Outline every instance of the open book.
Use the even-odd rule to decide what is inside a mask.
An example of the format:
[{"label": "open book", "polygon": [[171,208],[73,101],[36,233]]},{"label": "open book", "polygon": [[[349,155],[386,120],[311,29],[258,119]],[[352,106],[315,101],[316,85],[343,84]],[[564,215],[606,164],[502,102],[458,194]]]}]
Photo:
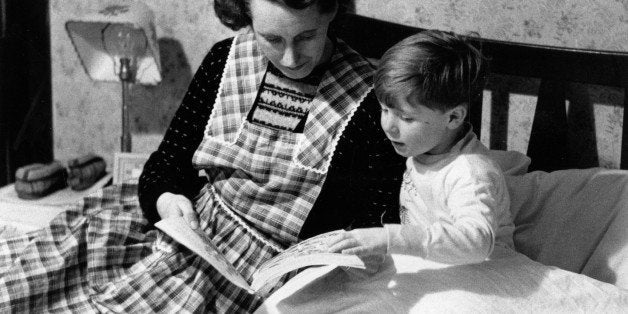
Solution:
[{"label": "open book", "polygon": [[252,293],[256,292],[267,285],[273,283],[283,275],[303,267],[325,265],[344,266],[365,269],[365,265],[361,259],[355,255],[327,252],[328,242],[336,235],[346,231],[338,230],[329,232],[307,239],[292,246],[262,264],[253,275],[251,284],[239,273],[218,249],[209,237],[199,228],[195,230],[180,216],[165,219],[157,222],[155,226],[183,245],[203,258],[225,277],[236,285]]}]

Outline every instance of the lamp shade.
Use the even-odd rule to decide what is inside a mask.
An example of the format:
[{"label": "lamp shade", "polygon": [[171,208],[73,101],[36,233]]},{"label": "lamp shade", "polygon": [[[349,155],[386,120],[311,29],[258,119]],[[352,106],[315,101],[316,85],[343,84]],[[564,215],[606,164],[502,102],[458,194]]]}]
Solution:
[{"label": "lamp shade", "polygon": [[161,80],[161,68],[159,50],[153,20],[154,18],[152,12],[146,5],[138,1],[127,3],[105,5],[97,11],[80,18],[66,22],[66,28],[83,66],[91,80],[120,82],[120,65],[121,59],[132,59],[134,70],[133,82],[148,85],[157,85]]}]

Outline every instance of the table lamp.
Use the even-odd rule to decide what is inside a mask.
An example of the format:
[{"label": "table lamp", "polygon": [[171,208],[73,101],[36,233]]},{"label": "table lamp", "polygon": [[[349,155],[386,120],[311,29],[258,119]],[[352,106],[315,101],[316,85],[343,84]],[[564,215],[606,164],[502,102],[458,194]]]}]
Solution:
[{"label": "table lamp", "polygon": [[121,152],[131,152],[130,122],[127,97],[131,84],[156,85],[161,81],[161,66],[152,13],[146,5],[138,1],[129,3],[113,4],[106,5],[96,12],[76,20],[71,20],[66,23],[66,29],[84,68],[90,78],[96,81],[109,81],[121,83],[122,97],[122,123]]}]

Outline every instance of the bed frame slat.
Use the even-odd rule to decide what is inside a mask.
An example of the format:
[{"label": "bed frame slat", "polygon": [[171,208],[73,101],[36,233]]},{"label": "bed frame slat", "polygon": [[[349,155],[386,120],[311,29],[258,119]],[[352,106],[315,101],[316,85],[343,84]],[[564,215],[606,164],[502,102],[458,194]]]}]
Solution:
[{"label": "bed frame slat", "polygon": [[558,170],[559,169],[566,169],[571,167],[568,157],[567,116],[565,103],[566,83],[563,81],[543,80],[540,85],[538,98],[530,137],[529,148],[527,154],[532,160],[529,169],[530,171],[546,169]]}]

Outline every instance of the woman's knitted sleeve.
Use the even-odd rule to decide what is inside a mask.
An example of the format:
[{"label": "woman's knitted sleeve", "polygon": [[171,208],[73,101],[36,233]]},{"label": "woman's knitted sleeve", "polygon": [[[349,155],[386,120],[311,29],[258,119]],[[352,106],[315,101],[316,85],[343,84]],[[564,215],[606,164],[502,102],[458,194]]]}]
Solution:
[{"label": "woman's knitted sleeve", "polygon": [[399,222],[399,191],[401,186],[402,176],[405,169],[405,159],[397,154],[381,127],[380,122],[380,107],[373,91],[365,99],[361,107],[361,112],[356,112],[355,122],[360,125],[359,134],[349,135],[353,137],[364,154],[366,163],[364,170],[354,174],[356,184],[352,185],[354,195],[362,195],[361,199],[353,200],[362,207],[357,209],[358,213],[352,228],[381,226],[385,222]]},{"label": "woman's knitted sleeve", "polygon": [[339,139],[325,182],[317,199],[304,224],[299,237],[305,239],[334,229],[348,229],[381,226],[385,223],[399,223],[399,193],[403,172],[405,168],[405,159],[396,154],[391,144],[380,127],[380,107],[372,91],[356,111]]},{"label": "woman's knitted sleeve", "polygon": [[156,208],[157,197],[166,192],[184,195],[190,199],[194,198],[198,193],[206,180],[199,176],[199,172],[192,166],[192,157],[202,139],[205,128],[214,103],[232,40],[228,39],[214,45],[203,61],[193,78],[179,108],[176,112],[157,150],[151,154],[139,179],[138,192],[140,205],[150,224],[157,222],[160,218]]}]

